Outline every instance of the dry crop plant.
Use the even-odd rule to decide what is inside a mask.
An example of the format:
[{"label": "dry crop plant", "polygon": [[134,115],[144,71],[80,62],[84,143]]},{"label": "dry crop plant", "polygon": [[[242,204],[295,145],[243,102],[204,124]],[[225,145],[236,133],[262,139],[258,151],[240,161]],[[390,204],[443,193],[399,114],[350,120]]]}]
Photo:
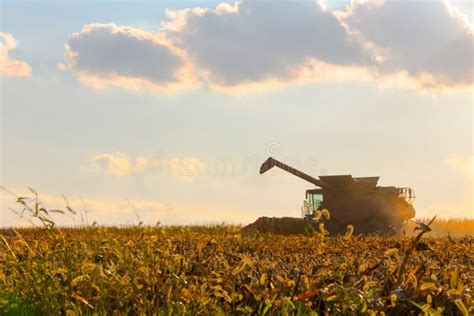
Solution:
[{"label": "dry crop plant", "polygon": [[181,227],[156,226],[59,228],[45,221],[45,228],[11,229],[0,230],[0,314],[10,315],[49,314],[84,315],[101,314],[315,314],[330,314],[441,315],[470,315],[474,310],[470,292],[473,286],[474,239],[468,236],[461,238],[436,238],[424,237],[429,231],[431,223],[418,223],[417,237],[353,236],[350,226],[345,236],[328,236],[323,227],[305,236],[285,236],[255,232],[243,234],[237,226]]}]

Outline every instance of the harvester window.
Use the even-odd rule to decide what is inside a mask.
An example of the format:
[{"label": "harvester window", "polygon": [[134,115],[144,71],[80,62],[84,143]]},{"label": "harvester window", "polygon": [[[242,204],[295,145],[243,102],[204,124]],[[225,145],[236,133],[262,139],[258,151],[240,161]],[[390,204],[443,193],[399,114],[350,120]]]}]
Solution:
[{"label": "harvester window", "polygon": [[321,204],[323,200],[323,195],[321,194],[310,194],[309,196],[309,200],[310,206],[313,211],[317,210],[318,208]]},{"label": "harvester window", "polygon": [[414,190],[410,188],[398,188],[399,197],[400,197],[404,198],[407,202],[411,204],[414,200],[416,196]]}]

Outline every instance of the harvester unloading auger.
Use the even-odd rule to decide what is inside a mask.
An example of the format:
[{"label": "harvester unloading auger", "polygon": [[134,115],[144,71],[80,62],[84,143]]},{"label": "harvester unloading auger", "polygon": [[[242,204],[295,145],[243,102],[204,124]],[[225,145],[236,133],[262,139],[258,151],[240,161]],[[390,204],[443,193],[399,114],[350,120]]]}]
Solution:
[{"label": "harvester unloading auger", "polygon": [[316,211],[325,209],[329,210],[331,218],[326,224],[327,229],[332,233],[344,232],[349,224],[353,224],[355,233],[370,234],[374,233],[393,234],[408,220],[415,216],[415,211],[412,203],[415,197],[414,192],[411,188],[399,188],[391,186],[387,187],[377,186],[379,177],[354,177],[347,175],[321,176],[317,179],[270,157],[262,165],[260,169],[261,175],[275,166],[313,184],[320,188],[308,189],[306,195],[307,206],[304,210],[304,217],[311,219]]}]

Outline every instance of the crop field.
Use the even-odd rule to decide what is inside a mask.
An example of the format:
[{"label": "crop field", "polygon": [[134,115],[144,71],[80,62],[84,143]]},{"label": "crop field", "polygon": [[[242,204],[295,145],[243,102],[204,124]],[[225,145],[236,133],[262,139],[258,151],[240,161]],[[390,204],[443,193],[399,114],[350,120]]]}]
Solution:
[{"label": "crop field", "polygon": [[474,309],[471,291],[474,285],[474,237],[432,237],[423,230],[416,236],[329,236],[317,232],[309,236],[283,236],[256,232],[244,234],[239,227],[222,225],[203,227],[109,227],[0,229],[0,315],[60,314],[66,315],[117,314],[287,314],[291,315],[312,314],[350,314],[387,315],[420,314],[473,315]]}]

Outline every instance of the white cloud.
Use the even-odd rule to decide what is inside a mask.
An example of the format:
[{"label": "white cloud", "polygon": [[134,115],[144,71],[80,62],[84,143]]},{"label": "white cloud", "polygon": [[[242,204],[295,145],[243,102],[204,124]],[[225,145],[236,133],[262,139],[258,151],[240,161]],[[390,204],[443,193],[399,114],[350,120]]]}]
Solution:
[{"label": "white cloud", "polygon": [[142,157],[140,157],[141,164],[139,165],[144,166],[146,161],[146,166],[143,170],[148,172],[151,174],[165,174],[177,176],[190,179],[196,176],[203,175],[206,170],[206,163],[202,160],[198,158],[192,157],[181,157],[167,158],[149,159]]},{"label": "white cloud", "polygon": [[118,177],[127,176],[132,174],[153,175],[170,175],[180,177],[184,179],[191,179],[196,176],[204,174],[206,170],[206,163],[201,159],[193,157],[164,157],[150,158],[143,156],[138,156],[134,157],[120,153],[103,153],[93,157],[89,165],[84,168],[87,170],[104,172]]},{"label": "white cloud", "polygon": [[[92,198],[66,197],[67,201],[61,195],[43,194],[40,191],[39,196],[40,207],[44,207],[57,225],[70,225],[91,224],[95,221],[100,225],[133,224],[138,224],[139,221],[149,224],[154,224],[164,218],[168,218],[171,208],[168,204],[150,200],[136,199],[129,200],[123,199],[97,198]],[[24,208],[16,202],[16,198],[3,190],[0,193],[0,198],[2,202],[0,205],[0,218],[2,218],[0,226],[29,226],[33,223],[41,226],[39,221],[33,218],[29,212],[25,212],[22,218],[11,210],[19,212]],[[14,193],[27,198],[26,203],[32,207],[36,201],[29,199],[34,197],[29,191],[21,190],[14,190]],[[60,210],[64,212],[63,214],[56,212],[51,212],[51,210]],[[65,206],[69,206],[73,212],[69,211]]]},{"label": "white cloud", "polygon": [[164,22],[163,26],[172,40],[187,53],[190,59],[201,72],[202,76],[212,84],[218,86],[234,86],[249,83],[270,82],[281,81],[285,82],[297,80],[305,69],[315,71],[314,76],[318,77],[318,68],[313,66],[318,62],[328,65],[342,65],[347,66],[364,63],[364,55],[358,44],[349,39],[344,29],[332,13],[323,9],[317,2],[298,2],[278,1],[273,3],[254,1],[242,1],[233,5],[225,4],[218,5],[215,10],[203,9],[192,9],[177,11],[167,11],[169,21]]},{"label": "white cloud", "polygon": [[194,80],[189,65],[184,59],[183,52],[171,45],[161,33],[154,33],[127,26],[118,26],[114,24],[89,24],[84,26],[80,32],[70,35],[69,42],[65,48],[66,65],[59,65],[61,69],[69,69],[76,73],[82,82],[96,88],[101,88],[112,85],[134,90],[146,89],[164,91],[177,88],[183,85],[192,85]]},{"label": "white cloud", "polygon": [[473,28],[455,8],[443,0],[409,2],[390,0],[355,0],[344,11],[334,12],[325,9],[324,1],[284,1],[270,2],[251,0],[244,0],[233,4],[219,4],[213,9],[193,8],[168,12],[159,32],[151,32],[130,27],[111,24],[88,24],[78,33],[72,34],[66,49],[67,68],[77,73],[83,82],[97,88],[113,85],[131,89],[148,89],[162,91],[194,87],[200,82],[208,83],[212,88],[233,91],[246,91],[250,89],[265,89],[289,84],[322,81],[372,81],[382,86],[393,86],[428,91],[473,88]]},{"label": "white cloud", "polygon": [[0,32],[0,73],[4,75],[15,76],[31,76],[31,68],[26,62],[19,60],[14,59],[9,56],[9,52],[17,47],[18,41],[14,38],[12,34],[8,33]]},{"label": "white cloud", "polygon": [[92,161],[92,166],[97,169],[102,170],[112,175],[117,176],[124,176],[129,175],[132,171],[133,167],[130,160],[130,157],[126,155],[118,153],[116,154],[110,154],[104,153],[106,154],[100,154],[94,157]]},{"label": "white cloud", "polygon": [[[59,195],[45,194],[39,193],[40,206],[48,210],[61,210],[65,213],[48,212],[57,225],[72,225],[91,224],[95,222],[99,225],[124,225],[137,224],[141,221],[146,225],[153,225],[159,222],[166,225],[204,224],[217,223],[248,223],[255,220],[255,214],[246,210],[235,207],[197,204],[172,204],[150,200],[138,199],[84,198],[68,197],[64,198]],[[13,226],[30,226],[34,224],[41,226],[40,222],[25,213],[22,218],[12,212],[10,208],[21,212],[22,206],[15,202],[16,198],[0,189],[0,227]],[[14,190],[16,194],[27,197],[33,197],[30,191],[22,190]],[[67,205],[76,213],[73,214],[67,210]],[[34,201],[29,200],[27,204],[34,205]]]},{"label": "white cloud", "polygon": [[394,74],[402,72],[413,78],[418,79],[425,88],[436,88],[440,86],[471,86],[473,82],[473,46],[474,34],[472,26],[468,24],[467,20],[447,2],[442,0],[426,1],[400,1],[390,0],[378,1],[353,1],[351,6],[347,12],[339,13],[339,17],[350,33],[360,41],[361,45],[370,51],[377,62],[374,66],[382,74]]}]

